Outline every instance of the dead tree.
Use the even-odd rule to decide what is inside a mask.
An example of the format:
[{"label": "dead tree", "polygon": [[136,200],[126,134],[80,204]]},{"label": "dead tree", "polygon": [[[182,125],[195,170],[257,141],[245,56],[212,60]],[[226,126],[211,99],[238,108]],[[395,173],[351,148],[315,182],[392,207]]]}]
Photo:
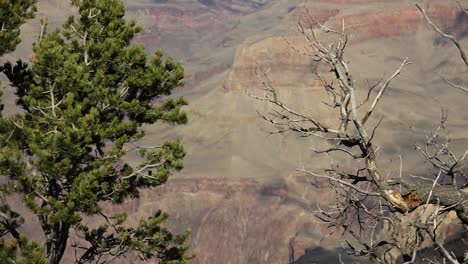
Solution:
[{"label": "dead tree", "polygon": [[[300,49],[288,42],[289,46],[304,55],[312,57],[319,66],[330,71],[328,75],[316,72],[317,77],[330,100],[327,104],[336,116],[335,126],[321,119],[296,109],[293,102],[284,102],[270,80],[267,73],[256,72],[261,84],[258,92],[248,92],[249,96],[267,103],[272,110],[268,113],[260,113],[261,117],[276,128],[272,133],[293,132],[302,137],[314,136],[329,142],[333,147],[314,151],[318,154],[332,155],[339,152],[356,161],[357,166],[348,170],[331,163],[330,168],[322,172],[300,169],[298,171],[325,182],[336,195],[336,203],[327,210],[318,207],[317,217],[335,231],[340,230],[352,237],[347,242],[352,253],[370,256],[381,262],[388,263],[388,252],[394,252],[407,263],[413,263],[425,241],[429,241],[441,255],[443,260],[452,263],[462,263],[464,256],[456,256],[444,247],[444,243],[437,229],[450,212],[454,212],[464,226],[468,228],[468,193],[462,192],[462,187],[467,186],[468,180],[465,171],[468,159],[468,151],[457,155],[450,148],[450,138],[444,134],[446,115],[444,114],[438,128],[428,136],[426,143],[414,146],[434,167],[434,174],[425,177],[426,182],[408,180],[402,177],[394,178],[385,177],[381,170],[374,137],[382,120],[375,120],[375,113],[390,84],[411,62],[406,58],[390,76],[374,85],[362,88],[355,82],[345,53],[348,41],[344,20],[340,30],[332,29],[316,21],[309,11],[305,8],[306,18],[298,22],[300,34],[306,39],[306,48]],[[358,97],[356,91],[368,90],[363,99]],[[378,235],[378,230],[385,230],[384,235]],[[420,8],[427,19],[425,10]]]}]

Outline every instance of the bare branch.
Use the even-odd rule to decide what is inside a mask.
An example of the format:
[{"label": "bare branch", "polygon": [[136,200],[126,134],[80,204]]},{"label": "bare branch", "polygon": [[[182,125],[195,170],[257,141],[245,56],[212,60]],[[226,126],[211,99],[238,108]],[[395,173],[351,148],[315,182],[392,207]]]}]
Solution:
[{"label": "bare branch", "polygon": [[[443,32],[429,17],[426,10],[423,8],[418,4],[416,4],[416,6],[424,17],[427,23],[437,32],[443,37],[451,40],[459,50],[461,57],[465,63],[465,64],[468,68],[468,58],[464,49],[461,44],[456,38],[449,34]],[[465,13],[466,13],[466,10],[462,8]]]},{"label": "bare branch", "polygon": [[374,196],[378,197],[382,195],[381,194],[376,192],[369,192],[362,190],[348,182],[342,180],[331,176],[319,174],[309,171],[301,169],[296,169],[296,171],[302,172],[315,177],[320,178],[325,178],[331,180],[331,181],[339,183],[351,188],[362,194],[364,194],[370,196]]},{"label": "bare branch", "polygon": [[437,76],[438,74],[440,78],[448,84],[453,87],[468,93],[468,88],[464,87],[460,85],[458,85],[452,82],[439,73],[436,72]]},{"label": "bare branch", "polygon": [[134,172],[129,175],[121,177],[122,180],[130,179],[131,178],[139,175],[144,177],[153,179],[157,179],[157,178],[143,172],[150,169],[151,169],[160,167],[167,163],[168,160],[164,160],[160,162],[153,164],[148,164],[146,165]]},{"label": "bare branch", "polygon": [[468,10],[462,7],[461,3],[459,2],[461,1],[456,1],[460,8],[464,13],[467,17],[468,15]]},{"label": "bare branch", "polygon": [[342,152],[347,154],[353,158],[356,159],[363,158],[359,156],[354,154],[348,150],[343,148],[335,147],[333,148],[331,148],[323,150],[317,150],[313,148],[312,149],[315,153],[320,154],[334,152]]},{"label": "bare branch", "polygon": [[399,75],[404,67],[411,64],[411,63],[412,62],[408,61],[408,58],[404,58],[406,59],[401,63],[400,67],[396,70],[394,74],[383,83],[379,92],[375,98],[372,104],[362,121],[363,124],[365,124],[377,105],[385,91],[388,86],[393,79]]},{"label": "bare branch", "polygon": [[431,200],[434,189],[442,173],[442,171],[440,170],[437,177],[436,178],[433,182],[433,184],[431,189],[427,198],[426,206],[429,205],[430,200]]}]

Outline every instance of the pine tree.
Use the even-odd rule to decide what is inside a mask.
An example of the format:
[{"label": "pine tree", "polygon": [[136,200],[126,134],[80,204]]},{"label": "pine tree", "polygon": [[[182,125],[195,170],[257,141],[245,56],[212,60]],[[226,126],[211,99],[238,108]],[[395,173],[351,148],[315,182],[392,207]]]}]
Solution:
[{"label": "pine tree", "polygon": [[[19,0],[15,1],[9,0],[0,0],[0,57],[7,53],[14,51],[16,47],[21,41],[20,37],[20,26],[24,24],[28,19],[33,18],[36,11],[36,5],[35,7],[36,0]],[[3,109],[3,105],[0,103],[0,109]],[[2,71],[2,67],[0,64],[0,72]],[[0,96],[3,94],[0,92]]]},{"label": "pine tree", "polygon": [[[70,243],[76,255],[76,263],[105,263],[130,254],[146,261],[152,260],[158,263],[186,263],[187,232],[175,236],[162,226],[168,215],[161,212],[141,221],[137,227],[130,228],[125,222],[127,214],[106,215],[102,207],[103,202],[118,204],[129,198],[137,198],[141,189],[153,188],[166,182],[171,173],[182,169],[182,160],[185,153],[179,141],[167,142],[157,146],[135,147],[136,141],[144,136],[143,125],[162,121],[174,124],[183,124],[187,122],[186,114],[180,108],[187,103],[182,99],[166,99],[174,88],[183,86],[183,67],[169,57],[165,59],[161,51],[157,51],[149,57],[142,45],[132,45],[133,36],[142,30],[136,23],[125,19],[125,9],[121,0],[71,0],[72,5],[78,9],[78,17],[70,17],[61,29],[45,35],[33,46],[35,61],[31,66],[19,60],[16,64],[4,64],[4,72],[17,92],[17,104],[24,110],[15,116],[0,119],[0,174],[8,177],[10,181],[2,186],[2,194],[17,193],[39,220],[41,229],[45,237],[44,250],[44,261],[51,264],[59,263]],[[5,204],[0,210],[6,220],[0,222],[0,230],[3,235],[10,234],[22,249],[28,247],[30,255],[42,251],[36,243],[28,241],[18,229],[25,220]],[[138,166],[130,166],[123,157],[130,151],[138,151],[144,161]],[[101,226],[96,227],[85,226],[83,217],[93,216],[102,218]],[[8,250],[4,250],[4,254],[10,254]]]},{"label": "pine tree", "polygon": [[27,19],[29,19],[33,17],[36,10],[35,4],[37,0],[0,0],[0,57],[7,53],[14,51],[17,45],[21,41],[19,37],[20,33],[19,29],[21,25],[25,23]]}]

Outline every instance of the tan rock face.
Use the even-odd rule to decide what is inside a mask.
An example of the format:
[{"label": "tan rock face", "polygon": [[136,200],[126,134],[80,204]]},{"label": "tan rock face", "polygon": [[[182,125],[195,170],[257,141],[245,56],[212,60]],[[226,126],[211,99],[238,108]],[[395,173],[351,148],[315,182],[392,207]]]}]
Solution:
[{"label": "tan rock face", "polygon": [[[389,9],[388,10],[369,13],[359,14],[344,17],[346,25],[359,40],[399,37],[408,35],[425,29],[428,26],[422,22],[422,18],[418,10],[411,5]],[[453,33],[458,37],[467,33],[468,23],[468,18],[461,14],[461,10],[457,7],[436,4],[432,4],[427,8],[429,16],[433,19],[442,30],[446,32]],[[340,21],[334,23],[339,25]]]},{"label": "tan rock face", "polygon": [[[137,3],[129,2],[128,5],[129,16],[143,22],[146,31],[141,35],[137,37],[136,41],[145,44],[145,46],[153,48],[158,48],[162,46],[167,46],[166,50],[173,56],[181,59],[185,59],[194,56],[200,56],[192,47],[203,45],[207,47],[212,47],[218,45],[219,40],[209,42],[220,36],[224,36],[240,18],[256,11],[265,4],[261,1],[257,2],[251,1],[225,0],[179,0],[175,1],[143,1],[143,3]],[[201,39],[207,39],[202,43]]]},{"label": "tan rock face", "polygon": [[[233,66],[223,85],[225,90],[241,90],[258,85],[257,70],[261,72],[267,70],[270,77],[274,79],[274,84],[280,87],[287,84],[294,86],[307,82],[310,86],[315,84],[306,78],[314,77],[312,73],[315,67],[315,63],[302,53],[312,53],[310,48],[304,37],[288,35],[284,37],[278,36],[270,37],[263,40],[254,42],[246,41],[238,48]],[[413,6],[408,4],[390,8],[386,10],[367,10],[350,15],[339,15],[345,11],[335,9],[323,10],[317,9],[314,4],[306,4],[307,10],[301,6],[296,8],[287,21],[295,23],[302,21],[304,25],[312,22],[310,16],[319,22],[333,28],[341,28],[343,19],[347,28],[351,35],[351,41],[354,45],[367,40],[383,40],[407,36],[427,29],[418,10]],[[444,31],[452,33],[458,38],[468,34],[468,18],[462,15],[458,7],[434,4],[428,7],[428,13],[440,27]],[[335,1],[325,1],[329,3],[335,3]],[[358,3],[353,1],[349,2]]]},{"label": "tan rock face", "polygon": [[247,88],[258,87],[259,84],[257,75],[262,73],[268,70],[270,78],[272,78],[275,85],[284,84],[292,79],[297,80],[299,74],[304,75],[309,69],[311,73],[315,66],[310,59],[303,56],[290,47],[292,46],[302,48],[307,44],[302,37],[290,37],[284,38],[279,36],[277,37],[271,37],[251,44],[245,43],[239,47],[235,57],[235,61],[228,76],[225,80],[223,86],[226,91],[238,90],[243,90]]},{"label": "tan rock face", "polygon": [[181,34],[181,30],[200,32],[204,31],[209,32],[218,32],[225,29],[224,23],[228,18],[234,16],[231,14],[227,14],[227,12],[222,10],[206,14],[203,10],[182,10],[174,6],[170,6],[166,7],[134,7],[129,9],[136,17],[150,17],[154,26],[146,31],[148,33],[155,32],[161,32],[160,36],[164,37],[161,31],[165,31],[166,35],[168,33]]},{"label": "tan rock face", "polygon": [[201,70],[191,74],[185,77],[184,80],[185,81],[184,90],[188,89],[192,89],[196,87],[202,83],[202,82],[227,70],[231,68],[231,64],[218,64],[220,65],[215,65],[205,70]]},{"label": "tan rock face", "polygon": [[[319,194],[311,190],[307,191],[305,187],[307,183],[305,178],[292,175],[283,181],[267,184],[251,179],[227,180],[209,178],[189,179],[174,179],[154,192],[143,192],[140,200],[128,202],[121,206],[112,208],[116,211],[128,211],[131,216],[130,222],[137,222],[140,217],[154,213],[158,208],[170,213],[170,222],[172,228],[179,231],[189,226],[192,230],[191,240],[192,252],[197,256],[192,263],[287,263],[291,260],[296,260],[301,257],[307,248],[317,244],[317,240],[326,234],[326,227],[310,221],[312,216],[309,211],[307,202],[318,198]],[[321,195],[322,200],[326,200],[326,196]]]}]

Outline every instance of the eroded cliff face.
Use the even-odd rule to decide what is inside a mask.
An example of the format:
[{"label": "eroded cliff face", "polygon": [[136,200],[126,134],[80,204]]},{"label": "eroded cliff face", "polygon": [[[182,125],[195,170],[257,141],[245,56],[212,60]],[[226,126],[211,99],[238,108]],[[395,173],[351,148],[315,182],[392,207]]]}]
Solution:
[{"label": "eroded cliff face", "polygon": [[164,46],[170,49],[166,51],[180,59],[186,59],[190,57],[200,57],[203,52],[219,45],[220,37],[224,36],[235,26],[239,19],[260,9],[270,1],[208,0],[188,0],[166,1],[148,1],[128,2],[128,6],[129,16],[143,22],[146,31],[138,37],[136,41],[142,43],[149,48]]},{"label": "eroded cliff face", "polygon": [[[312,15],[327,26],[338,26],[344,18],[347,27],[352,31],[351,42],[348,52],[350,63],[361,89],[365,90],[367,77],[371,83],[394,71],[404,57],[408,57],[415,63],[392,86],[378,114],[385,120],[377,139],[381,147],[381,166],[389,176],[394,174],[398,165],[392,162],[402,153],[405,157],[405,171],[423,171],[421,161],[411,149],[411,145],[418,136],[412,136],[408,124],[417,124],[417,133],[420,137],[424,130],[430,129],[436,117],[439,103],[452,108],[451,112],[456,113],[451,120],[458,129],[455,136],[459,142],[467,142],[463,134],[467,127],[462,109],[464,104],[456,95],[457,91],[439,90],[445,89],[433,74],[435,69],[445,71],[455,78],[460,74],[457,50],[453,50],[426,26],[416,8],[406,1],[374,1],[367,7],[357,7],[366,1],[317,1],[309,5]],[[297,18],[307,18],[301,6],[290,10],[290,15],[284,18],[283,23],[289,23],[290,31],[263,37],[254,36],[245,40],[237,49],[233,65],[226,76],[221,79],[224,94],[210,94],[205,97],[219,101],[224,107],[215,107],[201,113],[206,119],[195,118],[195,122],[215,120],[213,112],[224,116],[223,127],[229,127],[223,135],[223,144],[218,144],[206,137],[202,142],[212,142],[211,148],[221,147],[237,152],[236,144],[241,144],[249,150],[253,144],[257,148],[262,149],[270,155],[243,153],[239,155],[244,161],[283,159],[291,161],[283,165],[292,169],[304,165],[318,169],[328,166],[325,162],[305,154],[300,158],[301,149],[292,138],[283,139],[273,138],[268,143],[259,138],[250,138],[252,125],[262,129],[262,124],[249,125],[246,121],[239,122],[239,116],[243,114],[254,117],[256,111],[269,111],[263,104],[250,100],[247,95],[239,96],[262,85],[257,75],[267,72],[272,85],[276,87],[284,100],[315,116],[320,116],[330,123],[335,115],[322,104],[327,98],[320,88],[320,83],[313,74],[317,66],[313,60],[299,53],[307,51],[307,44],[303,37],[293,33]],[[220,215],[237,212],[239,218],[246,217],[248,221],[248,239],[241,243],[249,247],[239,252],[233,244],[229,246],[213,239],[219,232],[230,233],[229,229],[216,229],[222,223],[215,219],[216,213],[207,215],[204,226],[214,225],[211,229],[202,228],[196,232],[196,238],[208,234],[205,240],[194,239],[195,251],[201,247],[200,257],[204,262],[217,261],[216,256],[221,256],[222,262],[241,263],[287,263],[293,251],[295,263],[334,263],[338,254],[331,245],[322,245],[319,238],[325,234],[324,227],[316,224],[310,214],[302,215],[308,210],[302,204],[309,202],[315,208],[315,203],[322,201],[317,197],[326,197],[327,190],[314,190],[315,196],[308,196],[303,199],[277,204],[275,199],[281,200],[280,195],[275,193],[270,199],[236,199],[222,203],[224,208],[232,208],[222,213],[214,209]],[[464,39],[468,26],[468,20],[460,18],[461,11],[455,6],[439,2],[429,5],[428,10],[430,15],[442,29]],[[456,235],[462,232],[458,223],[449,222],[445,234]],[[268,205],[282,220],[272,221],[264,209]],[[208,131],[201,128],[202,133],[215,135],[218,122],[214,122]],[[320,144],[314,140],[310,140],[301,150]],[[283,189],[287,193],[298,192],[297,186]],[[235,231],[238,237],[227,236],[238,242],[242,229]],[[276,230],[282,234],[277,237],[271,237],[270,230]],[[275,243],[276,252],[272,256],[270,244]],[[251,169],[254,165],[245,162],[241,165]],[[276,149],[267,144],[282,145],[282,149]],[[235,138],[234,133],[245,135],[242,139]],[[194,147],[193,153],[200,153],[201,149]],[[226,166],[226,173],[235,169]],[[262,238],[271,242],[264,245]],[[320,259],[320,254],[331,258]],[[184,138],[191,136],[182,131]],[[308,236],[309,232],[319,235]],[[433,98],[440,98],[437,104]],[[256,251],[249,251],[252,246]],[[257,105],[253,110],[251,104]],[[339,6],[345,2],[346,6]],[[325,249],[332,249],[331,253]]]},{"label": "eroded cliff face", "polygon": [[[343,21],[347,30],[350,34],[350,43],[355,46],[367,41],[381,42],[382,50],[386,48],[384,43],[403,39],[422,32],[427,32],[429,27],[424,22],[418,10],[412,5],[404,1],[397,5],[393,2],[388,8],[382,8],[386,1],[372,1],[374,4],[369,7],[355,10],[353,5],[334,9],[319,8],[315,2],[296,7],[286,21],[293,27],[299,20],[305,25],[312,22],[311,17],[317,21],[330,27],[341,29]],[[258,81],[258,71],[268,70],[274,81],[282,82],[294,86],[305,81],[309,78],[316,79],[311,73],[315,70],[315,62],[302,53],[310,53],[309,45],[303,36],[291,35],[295,32],[291,30],[283,36],[273,36],[260,40],[254,40],[248,39],[241,44],[237,51],[233,65],[223,85],[225,90],[241,90],[255,86]],[[468,19],[457,6],[449,6],[436,3],[428,6],[428,13],[442,30],[460,38],[465,37],[468,33]],[[371,1],[318,1],[325,3],[358,3]],[[435,40],[425,39],[430,46],[432,41],[441,41],[436,35]],[[316,86],[313,82],[309,85]]]},{"label": "eroded cliff face", "polygon": [[[159,208],[167,212],[171,215],[170,227],[181,232],[181,227],[190,227],[192,231],[191,239],[192,251],[197,257],[191,263],[291,263],[297,260],[304,254],[306,249],[319,245],[319,239],[327,234],[326,226],[311,221],[312,215],[310,201],[325,203],[331,198],[317,188],[310,188],[307,178],[299,175],[290,175],[282,180],[267,184],[256,180],[247,178],[234,180],[206,178],[190,179],[176,179],[158,189],[154,192],[143,192],[140,200],[127,202],[121,206],[112,208],[117,211],[123,210],[128,212],[131,216],[130,221],[136,223],[140,217],[152,214]],[[338,238],[334,236],[327,241],[326,246],[339,246]],[[338,256],[328,256],[329,263],[337,262]]]},{"label": "eroded cliff face", "polygon": [[[422,23],[422,18],[420,13],[412,4],[390,8],[387,10],[376,10],[372,12],[366,12],[343,17],[347,28],[351,28],[351,32],[356,32],[356,40],[360,41],[370,39],[382,39],[406,36],[422,31],[428,28],[427,24]],[[428,14],[443,31],[455,35],[457,38],[466,36],[468,32],[468,19],[457,6],[449,6],[435,3],[428,5],[427,10]],[[338,17],[332,23],[338,26],[341,22]]]},{"label": "eroded cliff face", "polygon": [[[173,221],[180,222],[180,226],[186,225],[191,227],[193,231],[191,239],[193,247],[193,251],[197,256],[195,263],[287,263],[289,254],[289,241],[300,230],[311,230],[308,214],[303,212],[307,209],[288,192],[288,188],[283,184],[276,186],[265,185],[251,179],[228,181],[213,179],[201,179],[199,180],[190,180],[174,181],[162,188],[157,192],[162,199],[156,204],[162,203],[164,209],[170,212]],[[146,206],[140,206],[138,211],[154,210],[156,206],[150,204]]]}]

